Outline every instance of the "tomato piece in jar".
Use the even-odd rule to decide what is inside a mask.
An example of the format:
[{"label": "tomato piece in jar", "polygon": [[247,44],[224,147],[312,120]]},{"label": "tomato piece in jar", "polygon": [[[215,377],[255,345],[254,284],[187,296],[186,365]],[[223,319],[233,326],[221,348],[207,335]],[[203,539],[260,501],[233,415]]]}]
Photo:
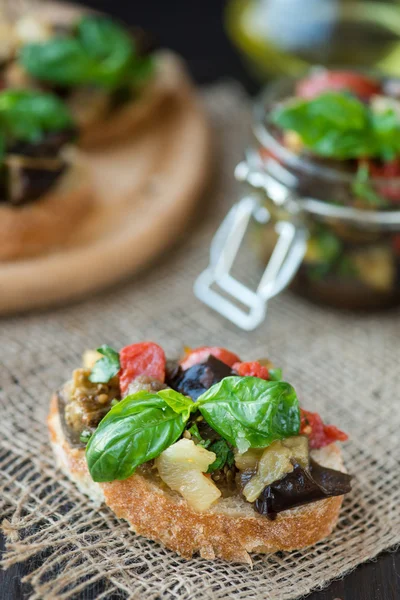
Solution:
[{"label": "tomato piece in jar", "polygon": [[346,434],[333,425],[325,425],[322,420],[319,414],[300,409],[301,411],[301,417],[300,434],[304,434],[308,436],[309,440],[309,445],[311,449],[318,449],[337,441],[345,441],[349,438]]},{"label": "tomato piece in jar", "polygon": [[392,247],[395,254],[395,255],[399,257],[400,255],[400,234],[395,234],[392,239]]},{"label": "tomato piece in jar", "polygon": [[296,95],[308,99],[314,98],[327,91],[334,91],[347,90],[359,97],[365,100],[369,99],[372,95],[378,94],[381,90],[381,86],[380,82],[372,78],[350,71],[336,71],[322,70],[315,73],[306,78],[299,81],[296,87]]},{"label": "tomato piece in jar", "polygon": [[130,383],[139,376],[144,375],[158,380],[164,383],[165,375],[166,358],[163,349],[158,345],[152,342],[143,342],[124,347],[120,353],[120,363],[121,367],[120,374],[120,386],[122,395],[126,391]]},{"label": "tomato piece in jar", "polygon": [[383,183],[376,184],[377,191],[385,198],[394,202],[400,202],[400,183],[396,181],[391,182],[390,179],[400,179],[400,160],[398,158],[382,163],[378,163],[377,161],[367,160],[360,161],[361,164],[367,165],[370,177],[373,178],[381,178]]},{"label": "tomato piece in jar", "polygon": [[216,358],[227,365],[232,367],[234,363],[239,363],[240,359],[237,355],[221,347],[201,347],[194,349],[187,351],[184,357],[180,362],[181,369],[186,370],[194,365],[205,362],[210,355]]},{"label": "tomato piece in jar", "polygon": [[243,376],[243,377],[248,376],[257,377],[261,379],[268,380],[269,378],[269,373],[268,369],[257,361],[250,362],[239,362],[233,364],[232,369],[238,373],[238,375]]}]

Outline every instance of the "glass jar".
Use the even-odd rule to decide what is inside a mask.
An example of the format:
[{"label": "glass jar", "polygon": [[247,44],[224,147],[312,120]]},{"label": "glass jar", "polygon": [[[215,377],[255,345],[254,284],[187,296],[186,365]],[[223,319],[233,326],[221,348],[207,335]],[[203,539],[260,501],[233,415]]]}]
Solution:
[{"label": "glass jar", "polygon": [[230,0],[227,5],[226,14],[226,27],[229,35],[244,56],[251,69],[264,81],[272,75],[297,75],[307,70],[315,63],[329,67],[363,67],[394,75],[400,75],[400,9],[398,0],[306,0]]},{"label": "glass jar", "polygon": [[[285,79],[269,87],[255,104],[253,124],[253,141],[246,153],[246,160],[237,166],[235,174],[239,181],[246,182],[248,194],[232,208],[217,233],[212,244],[210,265],[195,283],[195,293],[202,300],[239,326],[248,330],[253,329],[264,319],[268,301],[289,285],[296,292],[314,301],[345,309],[377,309],[400,304],[400,177],[376,177],[364,182],[343,162],[323,160],[296,154],[281,143],[278,133],[268,121],[269,110],[279,100],[291,96],[296,80]],[[256,290],[251,289],[230,274],[247,228],[249,227],[253,247],[267,266]],[[215,289],[216,284],[222,290],[222,294]]]}]

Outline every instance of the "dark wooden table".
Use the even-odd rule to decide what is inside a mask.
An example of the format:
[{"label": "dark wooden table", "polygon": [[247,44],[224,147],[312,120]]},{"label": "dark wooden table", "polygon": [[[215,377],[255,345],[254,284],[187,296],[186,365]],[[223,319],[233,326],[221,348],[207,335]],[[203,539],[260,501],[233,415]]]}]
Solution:
[{"label": "dark wooden table", "polygon": [[[223,32],[222,17],[225,0],[144,0],[137,2],[126,0],[86,0],[86,4],[114,15],[132,24],[139,25],[153,33],[160,44],[175,50],[185,57],[196,80],[200,83],[207,83],[222,77],[233,77],[240,80],[250,93],[257,92],[257,85],[246,72],[238,56]],[[334,582],[325,590],[311,594],[307,600],[400,600],[400,552],[381,554],[376,561],[362,565],[342,580]],[[17,565],[6,572],[0,572],[0,600],[21,600],[24,596],[21,579],[27,567]],[[89,596],[86,592],[81,596],[81,600],[95,600],[96,592],[92,589]],[[4,541],[0,536],[0,551],[3,550]]]}]

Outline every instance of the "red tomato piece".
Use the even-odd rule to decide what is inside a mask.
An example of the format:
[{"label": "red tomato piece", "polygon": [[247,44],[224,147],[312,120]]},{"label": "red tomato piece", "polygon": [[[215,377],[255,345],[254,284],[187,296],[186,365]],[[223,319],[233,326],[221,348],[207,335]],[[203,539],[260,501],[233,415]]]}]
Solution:
[{"label": "red tomato piece", "polygon": [[120,353],[120,363],[121,367],[120,374],[120,386],[122,394],[126,391],[129,385],[136,377],[143,375],[156,379],[162,382],[165,380],[165,371],[166,361],[165,354],[162,348],[156,344],[151,342],[143,342],[124,347]]},{"label": "red tomato piece", "polygon": [[233,353],[223,348],[217,347],[200,347],[189,351],[188,351],[180,362],[182,369],[186,370],[196,364],[198,364],[206,361],[210,355],[211,355],[231,367],[232,367],[234,363],[240,362],[240,358]]},{"label": "red tomato piece", "polygon": [[306,434],[309,438],[309,445],[311,449],[318,449],[336,441],[346,441],[349,437],[335,426],[331,425],[325,425],[318,413],[314,413],[301,409],[301,419],[300,434]]},{"label": "red tomato piece", "polygon": [[350,71],[335,71],[323,70],[315,73],[306,78],[299,81],[296,87],[296,95],[308,99],[314,98],[327,91],[334,91],[347,90],[359,97],[363,99],[367,99],[381,91],[381,86],[380,82],[372,78]]},{"label": "red tomato piece", "polygon": [[400,234],[397,234],[393,236],[392,241],[392,246],[396,256],[400,256]]},{"label": "red tomato piece", "polygon": [[368,167],[370,178],[381,178],[384,180],[388,180],[384,183],[377,183],[375,186],[376,190],[384,197],[394,202],[400,202],[400,185],[397,181],[395,182],[390,181],[391,178],[400,178],[400,159],[394,159],[394,160],[381,164],[376,163],[373,160],[363,161]]},{"label": "red tomato piece", "polygon": [[257,377],[265,380],[269,380],[269,372],[267,368],[256,361],[251,362],[239,362],[234,364],[232,368],[241,376],[248,376]]}]

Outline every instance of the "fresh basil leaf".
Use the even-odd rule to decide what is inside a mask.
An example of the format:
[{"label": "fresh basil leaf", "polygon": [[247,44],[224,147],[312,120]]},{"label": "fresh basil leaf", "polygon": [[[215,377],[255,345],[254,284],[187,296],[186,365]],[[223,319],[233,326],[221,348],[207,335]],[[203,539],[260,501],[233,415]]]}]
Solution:
[{"label": "fresh basil leaf", "polygon": [[105,357],[97,360],[90,373],[89,380],[94,383],[106,383],[119,372],[120,366],[119,353],[109,346],[107,345],[103,345],[96,350]]},{"label": "fresh basil leaf", "polygon": [[97,71],[104,85],[114,87],[119,84],[126,77],[131,66],[135,52],[133,40],[127,32],[111,20],[100,17],[87,16],[82,18],[78,26],[78,38],[82,45],[88,56],[99,62]]},{"label": "fresh basil leaf", "polygon": [[304,144],[315,152],[323,156],[341,158],[350,158],[366,152],[367,146],[366,132],[368,127],[368,111],[364,104],[350,95],[343,93],[328,92],[310,100],[297,100],[291,101],[279,107],[272,112],[272,121],[281,128],[296,131],[300,136]]},{"label": "fresh basil leaf", "polygon": [[281,381],[282,379],[282,369],[280,368],[270,368],[268,369],[269,375],[269,380],[272,381]]},{"label": "fresh basil leaf", "polygon": [[135,57],[130,68],[130,81],[137,86],[139,86],[151,77],[154,71],[155,67],[155,62],[152,56],[148,55],[141,57]]},{"label": "fresh basil leaf", "polygon": [[379,156],[385,161],[390,161],[400,154],[400,123],[398,115],[392,108],[386,110],[381,112],[371,111],[372,128],[375,136],[375,144],[379,151]]},{"label": "fresh basil leaf", "polygon": [[63,130],[73,125],[72,118],[66,105],[59,99],[53,95],[32,90],[6,90],[0,93],[0,130],[7,140],[13,140],[34,142],[40,140],[46,132]]},{"label": "fresh basil leaf", "polygon": [[[208,439],[203,439],[199,431],[198,427],[196,423],[193,423],[190,428],[187,429],[187,430],[198,445],[202,446],[204,448],[208,448],[212,442]],[[197,409],[197,405],[195,405],[195,410]]]},{"label": "fresh basil leaf", "polygon": [[199,397],[197,404],[200,411],[207,423],[233,446],[237,447],[241,453],[249,448],[266,447],[275,440],[297,435],[300,427],[300,413],[299,404],[295,391],[288,383],[282,382],[267,381],[254,377],[228,377],[213,386]]},{"label": "fresh basil leaf", "polygon": [[374,189],[370,180],[369,175],[369,170],[367,165],[360,163],[354,180],[352,184],[352,190],[355,195],[359,198],[365,200],[372,206],[379,207],[383,206],[387,203]]},{"label": "fresh basil leaf", "polygon": [[198,427],[196,423],[193,423],[189,429],[188,427],[188,432],[190,433],[192,437],[196,439],[198,442],[203,441],[203,439],[199,431]]},{"label": "fresh basil leaf", "polygon": [[339,256],[342,251],[342,244],[338,236],[326,229],[321,229],[316,235],[314,239],[316,244],[317,249],[318,259],[322,262],[330,264],[334,262]]},{"label": "fresh basil leaf", "polygon": [[29,75],[42,81],[62,86],[69,86],[78,85],[84,82],[89,83],[93,83],[97,76],[97,63],[85,53],[78,39],[71,38],[57,37],[41,43],[31,43],[24,46],[21,50],[19,60]]},{"label": "fresh basil leaf", "polygon": [[188,397],[181,394],[172,389],[169,388],[159,391],[158,394],[168,405],[171,408],[178,414],[182,414],[185,419],[188,419],[191,411],[196,409],[195,405],[192,400]]},{"label": "fresh basil leaf", "polygon": [[90,16],[84,16],[79,22],[77,28],[77,36],[80,40],[87,53],[99,59],[103,58],[108,59],[112,58],[117,64],[118,68],[127,66],[134,52],[134,45],[132,37],[121,27],[113,21],[104,17]]},{"label": "fresh basil leaf", "polygon": [[389,109],[383,112],[378,112],[346,92],[327,92],[311,100],[299,99],[292,100],[278,107],[272,112],[271,117],[273,123],[284,130],[293,130],[299,134],[305,146],[317,154],[325,157],[337,159],[348,159],[364,157],[377,157],[387,161],[392,159],[400,153],[400,120],[393,109]]},{"label": "fresh basil leaf", "polygon": [[80,435],[80,442],[84,444],[87,444],[92,434],[90,431],[83,431]]},{"label": "fresh basil leaf", "polygon": [[76,29],[75,37],[65,37],[57,36],[43,42],[27,44],[22,49],[20,55],[20,62],[30,75],[44,81],[63,86],[92,85],[112,89],[141,80],[150,74],[150,62],[147,57],[141,58],[136,55],[133,39],[124,29],[112,21],[102,17],[87,16],[81,19]]},{"label": "fresh basil leaf", "polygon": [[86,457],[88,466],[92,479],[97,482],[102,482],[126,479],[135,471],[136,467],[160,455],[162,451],[172,445],[183,433],[187,419],[181,414],[176,413],[159,394],[146,392],[139,392],[127,397],[110,410],[100,423],[94,434],[90,439],[86,449]]},{"label": "fresh basil leaf", "polygon": [[0,165],[6,154],[6,138],[5,133],[0,130]]},{"label": "fresh basil leaf", "polygon": [[219,469],[221,469],[227,464],[230,468],[234,462],[234,456],[233,452],[225,440],[221,439],[214,442],[210,445],[208,449],[216,454],[216,459],[208,468],[207,473],[211,473]]}]

